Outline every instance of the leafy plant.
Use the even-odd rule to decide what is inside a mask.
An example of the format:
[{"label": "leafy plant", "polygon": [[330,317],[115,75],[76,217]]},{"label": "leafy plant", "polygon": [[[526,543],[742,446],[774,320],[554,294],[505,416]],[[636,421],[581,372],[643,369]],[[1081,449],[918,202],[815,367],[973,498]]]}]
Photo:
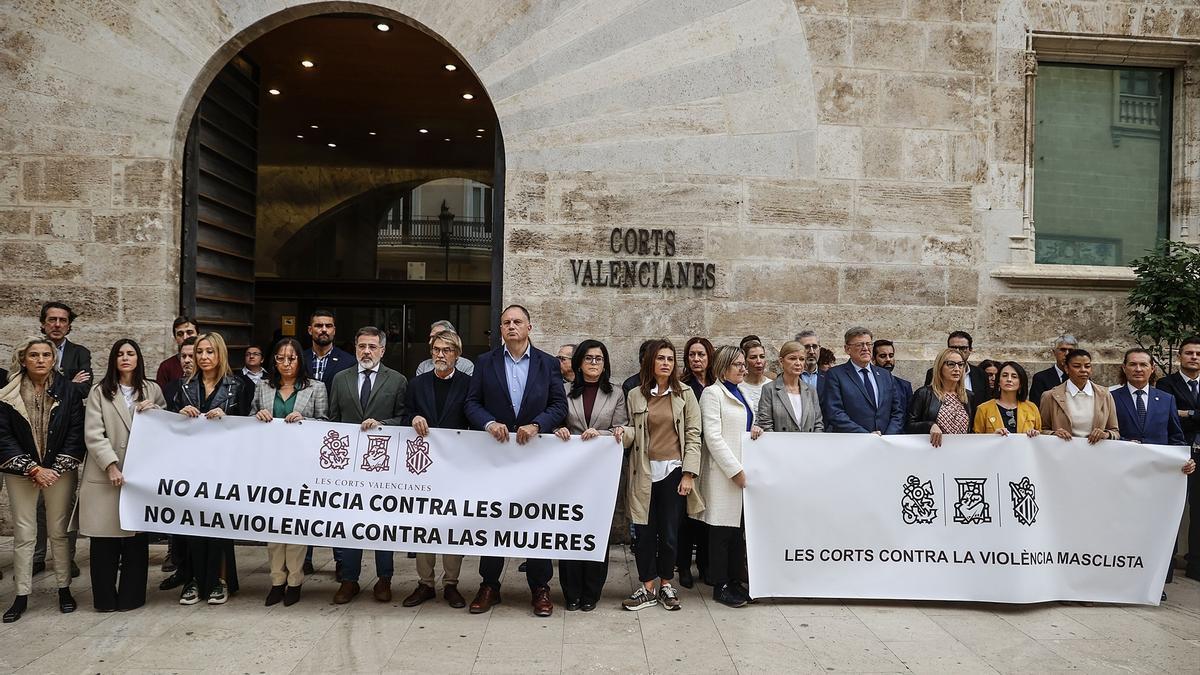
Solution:
[{"label": "leafy plant", "polygon": [[1169,374],[1173,369],[1173,356],[1184,338],[1200,333],[1200,246],[1169,240],[1162,243],[1158,251],[1129,262],[1137,276],[1137,280],[1128,297],[1128,313],[1131,331],[1140,346],[1150,351],[1153,357]]}]

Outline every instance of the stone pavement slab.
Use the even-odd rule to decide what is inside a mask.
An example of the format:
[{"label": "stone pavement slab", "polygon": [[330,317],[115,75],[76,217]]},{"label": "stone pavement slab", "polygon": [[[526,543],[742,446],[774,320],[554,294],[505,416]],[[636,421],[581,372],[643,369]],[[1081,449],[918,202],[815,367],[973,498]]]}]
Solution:
[{"label": "stone pavement slab", "polygon": [[[1100,672],[1200,673],[1200,583],[1180,576],[1167,588],[1170,600],[1159,607],[1066,604],[1010,605],[980,603],[808,600],[764,600],[737,610],[713,602],[709,586],[681,590],[682,610],[671,613],[656,606],[636,613],[622,610],[619,603],[637,583],[632,554],[622,546],[612,547],[610,573],[601,604],[592,613],[566,612],[554,581],[555,613],[547,619],[532,616],[526,582],[511,560],[503,578],[503,603],[484,616],[451,609],[440,598],[413,609],[399,604],[416,583],[415,565],[397,553],[392,603],[379,604],[370,597],[370,563],[364,568],[363,593],[347,606],[330,604],[336,586],[330,550],[317,549],[317,571],[306,578],[301,602],[292,607],[262,605],[269,586],[265,547],[237,546],[243,590],[223,606],[179,606],[177,591],[157,592],[164,546],[152,546],[151,589],[147,606],[135,612],[106,614],[92,612],[86,540],[80,540],[79,558],[84,574],[72,585],[81,609],[72,615],[58,614],[52,574],[37,576],[30,609],[18,623],[0,625],[0,673],[133,673],[234,672],[261,673],[777,673],[859,672],[936,673]],[[6,607],[11,597],[11,538],[0,539],[0,569],[5,572],[0,601]],[[477,589],[477,558],[465,561],[462,590],[469,600]]]}]

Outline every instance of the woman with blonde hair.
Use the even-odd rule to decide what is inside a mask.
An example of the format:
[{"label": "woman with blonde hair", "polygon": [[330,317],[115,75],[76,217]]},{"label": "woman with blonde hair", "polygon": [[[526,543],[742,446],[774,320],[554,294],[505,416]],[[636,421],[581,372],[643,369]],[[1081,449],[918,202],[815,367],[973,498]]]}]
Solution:
[{"label": "woman with blonde hair", "polygon": [[935,360],[931,383],[915,391],[910,404],[906,429],[907,433],[916,434],[928,433],[932,447],[940,447],[943,434],[961,434],[970,433],[975,412],[973,403],[966,390],[964,378],[966,365],[965,357],[956,349],[947,347],[941,351]]},{"label": "woman with blonde hair", "polygon": [[[218,422],[227,415],[247,416],[251,414],[251,393],[248,380],[233,375],[229,365],[228,350],[220,333],[210,332],[197,337],[194,349],[195,370],[192,375],[183,381],[173,403],[179,413],[192,418],[205,417],[207,422]],[[192,605],[205,598],[210,605],[225,604],[229,594],[236,593],[239,587],[232,541],[217,538],[188,535],[178,538],[186,548],[184,563],[178,571],[185,582],[179,604]]]},{"label": "woman with blonde hair", "polygon": [[823,419],[816,390],[803,381],[801,375],[806,369],[806,351],[804,345],[797,341],[788,341],[779,350],[781,373],[777,379],[765,383],[755,412],[758,425],[766,432],[820,432],[824,430]]},{"label": "woman with blonde hair", "polygon": [[67,533],[73,507],[78,468],[85,454],[83,435],[83,408],[78,391],[68,379],[55,374],[56,348],[47,337],[31,337],[22,342],[14,352],[11,379],[0,388],[0,468],[5,474],[13,523],[14,578],[17,594],[12,606],[3,615],[3,623],[18,621],[26,609],[32,585],[33,554],[37,532],[37,514],[39,497],[45,503],[47,534],[53,553],[60,612],[74,612],[78,605],[70,592],[71,562]]}]

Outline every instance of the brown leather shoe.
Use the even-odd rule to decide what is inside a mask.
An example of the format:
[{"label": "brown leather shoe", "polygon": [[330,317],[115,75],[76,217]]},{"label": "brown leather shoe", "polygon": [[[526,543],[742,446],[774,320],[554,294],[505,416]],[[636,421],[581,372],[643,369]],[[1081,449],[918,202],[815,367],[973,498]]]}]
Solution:
[{"label": "brown leather shoe", "polygon": [[466,606],[466,602],[465,599],[457,589],[457,585],[455,584],[445,585],[443,593],[444,598],[449,606],[453,608],[462,608]]},{"label": "brown leather shoe", "polygon": [[414,607],[419,605],[426,601],[436,597],[436,591],[431,587],[421,583],[418,583],[414,591],[405,598],[402,602],[402,606],[407,607]]},{"label": "brown leather shoe", "polygon": [[535,616],[542,617],[548,617],[552,615],[553,609],[553,604],[550,597],[550,591],[548,587],[544,586],[532,590],[532,605]]},{"label": "brown leather shoe", "polygon": [[470,604],[469,612],[473,614],[478,614],[488,612],[493,605],[501,604],[501,599],[499,591],[487,585],[482,585],[474,599]]},{"label": "brown leather shoe", "polygon": [[391,577],[380,577],[373,588],[373,596],[376,601],[387,603],[392,601],[391,581]]},{"label": "brown leather shoe", "polygon": [[333,597],[334,604],[348,604],[360,591],[360,585],[356,582],[343,581]]}]

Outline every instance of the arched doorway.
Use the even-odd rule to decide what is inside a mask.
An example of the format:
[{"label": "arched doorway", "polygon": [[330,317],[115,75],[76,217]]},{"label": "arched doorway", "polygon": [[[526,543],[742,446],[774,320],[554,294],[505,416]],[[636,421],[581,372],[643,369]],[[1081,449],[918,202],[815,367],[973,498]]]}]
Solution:
[{"label": "arched doorway", "polygon": [[236,356],[250,343],[266,347],[281,335],[305,336],[304,325],[311,310],[324,307],[338,312],[339,342],[348,342],[357,325],[377,325],[390,333],[388,364],[408,373],[422,359],[429,322],[439,319],[454,321],[471,352],[488,347],[492,308],[499,295],[502,246],[503,149],[495,111],[481,84],[458,54],[435,35],[394,17],[358,12],[311,15],[284,23],[250,41],[218,74],[200,100],[185,145],[180,307],[205,327],[225,333]]}]

